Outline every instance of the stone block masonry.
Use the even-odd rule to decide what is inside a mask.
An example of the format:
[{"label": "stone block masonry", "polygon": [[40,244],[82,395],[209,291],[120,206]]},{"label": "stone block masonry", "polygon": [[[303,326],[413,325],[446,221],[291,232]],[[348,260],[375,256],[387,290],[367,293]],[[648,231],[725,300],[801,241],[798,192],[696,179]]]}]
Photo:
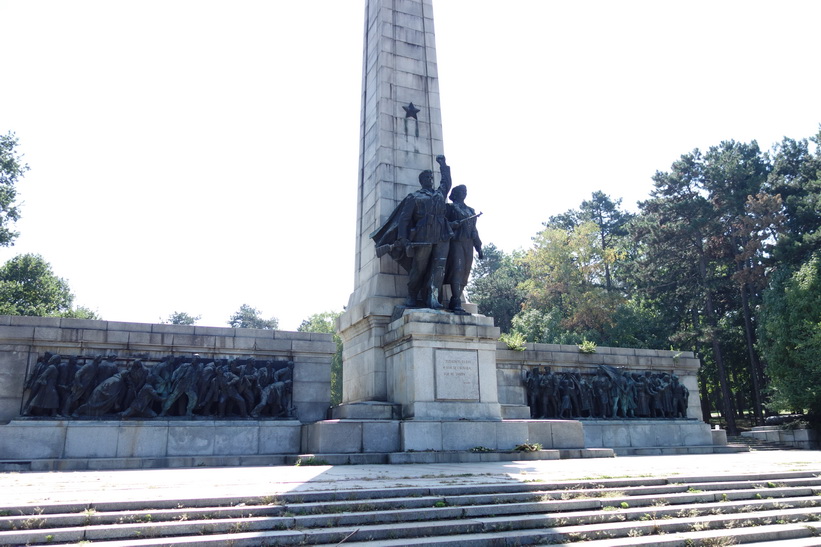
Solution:
[{"label": "stone block masonry", "polygon": [[390,376],[382,343],[395,306],[402,303],[407,293],[407,275],[390,256],[377,257],[374,242],[369,236],[382,225],[403,198],[420,187],[418,177],[422,170],[436,170],[435,156],[444,153],[432,4],[432,0],[367,0],[365,11],[359,174],[357,189],[357,215],[355,253],[354,290],[337,326],[344,346],[343,402],[388,401]]},{"label": "stone block masonry", "polygon": [[0,423],[6,423],[19,416],[23,405],[23,387],[38,358],[46,352],[64,355],[114,355],[121,358],[137,357],[158,361],[170,355],[198,355],[211,358],[247,358],[279,360],[286,359],[294,362],[293,400],[298,419],[304,423],[325,419],[330,401],[330,366],[336,347],[331,334],[292,332],[283,331],[101,321],[58,318],[46,318],[15,316],[0,316]]}]

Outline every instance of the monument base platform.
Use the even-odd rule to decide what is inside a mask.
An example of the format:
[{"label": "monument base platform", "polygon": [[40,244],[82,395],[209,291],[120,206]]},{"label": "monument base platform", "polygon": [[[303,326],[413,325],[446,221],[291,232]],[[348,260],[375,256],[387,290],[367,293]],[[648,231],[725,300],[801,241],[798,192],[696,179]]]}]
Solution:
[{"label": "monument base platform", "polygon": [[211,467],[248,467],[314,465],[371,465],[494,462],[551,460],[588,458],[613,458],[615,453],[612,449],[601,448],[597,449],[555,449],[530,452],[506,451],[479,452],[459,451],[425,452],[314,454],[247,456],[216,456],[149,458],[85,458],[63,459],[0,460],[0,472],[28,472],[115,470]]},{"label": "monument base platform", "polygon": [[503,420],[499,421],[459,420],[412,420],[328,420],[304,425],[306,433],[303,438],[302,451],[312,453],[364,453],[373,452],[468,451],[472,449],[487,449],[495,451],[513,450],[517,445],[528,443],[538,443],[545,449],[585,449],[583,428],[580,422],[571,420]]},{"label": "monument base platform", "polygon": [[531,415],[530,406],[519,404],[502,404],[501,407],[502,418],[507,420],[520,419],[531,419]]},{"label": "monument base platform", "polygon": [[[584,419],[580,421],[584,428],[584,442],[586,447],[605,447],[617,449],[628,448],[667,447],[712,447],[718,441],[718,437],[714,436],[709,424],[698,420],[686,419]],[[726,435],[722,444],[726,445]]]},{"label": "monument base platform", "polygon": [[332,407],[331,412],[332,419],[355,420],[397,420],[401,419],[401,405],[391,403],[376,401],[369,401],[367,402],[345,403]]},{"label": "monument base platform", "polygon": [[[609,457],[628,455],[698,454],[748,451],[748,446],[726,444],[726,437],[697,420],[505,420],[500,421],[434,420],[328,420],[304,425],[296,421],[234,420],[74,421],[19,419],[0,427],[0,471],[39,471],[293,465],[301,460],[323,465],[481,462]],[[543,449],[533,452],[514,451],[516,445],[540,443]]]},{"label": "monument base platform", "polygon": [[213,420],[209,419],[127,420],[37,420],[18,419],[0,427],[0,460],[111,458],[171,458],[278,455],[299,453],[302,424],[296,420]]}]

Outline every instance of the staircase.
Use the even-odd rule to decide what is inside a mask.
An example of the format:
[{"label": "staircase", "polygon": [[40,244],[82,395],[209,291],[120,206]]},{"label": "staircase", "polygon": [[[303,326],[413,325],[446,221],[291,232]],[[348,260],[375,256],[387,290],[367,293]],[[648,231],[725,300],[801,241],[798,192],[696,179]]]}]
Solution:
[{"label": "staircase", "polygon": [[749,447],[750,451],[761,451],[784,450],[798,450],[798,448],[788,444],[765,440],[760,438],[749,436],[727,436],[728,444],[737,445],[745,445]]},{"label": "staircase", "polygon": [[25,506],[0,506],[0,545],[60,545],[81,543],[95,547],[173,545],[177,546],[344,545],[398,546],[413,545],[477,545],[488,546],[586,542],[594,546],[639,545],[726,545],[781,540],[783,545],[821,545],[821,480],[815,472],[799,471],[728,476],[602,479],[565,482],[531,482],[484,485],[449,485],[445,479],[436,487],[411,486],[382,489],[292,492],[274,497],[216,497],[196,499]]}]

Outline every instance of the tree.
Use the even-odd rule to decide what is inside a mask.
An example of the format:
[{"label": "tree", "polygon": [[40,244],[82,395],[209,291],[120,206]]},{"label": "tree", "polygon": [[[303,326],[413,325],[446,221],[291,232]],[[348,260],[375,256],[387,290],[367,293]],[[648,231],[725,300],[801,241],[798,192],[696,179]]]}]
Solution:
[{"label": "tree", "polygon": [[552,217],[543,224],[544,228],[533,238],[534,246],[520,259],[525,278],[517,287],[525,293],[521,311],[512,319],[512,330],[522,335],[530,342],[572,344],[587,340],[602,345],[621,347],[665,347],[669,330],[667,323],[658,321],[659,314],[653,300],[631,296],[625,281],[624,270],[636,252],[627,226],[635,216],[619,209],[621,199],[613,199],[598,190],[577,208]]},{"label": "tree", "polygon": [[548,310],[534,307],[527,307],[513,317],[511,331],[520,334],[529,342],[559,344],[576,344],[582,341],[584,335],[569,330],[562,325],[563,317],[559,309],[553,308]]},{"label": "tree", "polygon": [[756,142],[744,143],[726,141],[702,154],[698,149],[684,155],[666,172],[656,172],[651,199],[640,204],[641,214],[631,227],[639,253],[632,265],[635,284],[647,300],[659,302],[670,315],[678,317],[676,340],[705,357],[705,366],[702,370],[702,387],[716,384],[721,393],[720,406],[730,432],[735,432],[735,411],[749,404],[739,394],[752,393],[751,405],[757,421],[762,419],[761,385],[763,378],[755,345],[753,313],[765,278],[765,262],[768,258],[770,241],[779,229],[779,197],[765,193],[764,188],[770,168]]},{"label": "tree", "polygon": [[493,317],[496,325],[504,332],[510,332],[513,318],[521,309],[525,299],[525,292],[518,287],[526,278],[525,270],[521,261],[522,253],[517,251],[509,255],[491,243],[483,247],[484,258],[475,263],[468,289],[471,300],[478,305],[480,313]]},{"label": "tree", "polygon": [[258,309],[254,308],[247,304],[243,304],[229,319],[228,324],[233,328],[250,328],[270,330],[274,330],[278,328],[278,320],[275,316],[266,320],[261,317],[261,313]]},{"label": "tree", "polygon": [[[601,252],[599,227],[593,221],[583,221],[568,229],[549,224],[533,238],[534,245],[523,258],[528,277],[520,286],[527,294],[523,313],[532,308],[546,312],[550,317],[539,319],[529,313],[528,330],[534,333],[532,325],[558,325],[564,330],[583,338],[591,335],[596,343],[605,343],[604,332],[612,326],[612,317],[625,298],[620,292],[607,290],[608,276],[606,265],[616,257]],[[555,337],[559,334],[553,328],[543,331],[553,333],[549,337],[531,341],[562,343],[567,337]]]},{"label": "tree", "polygon": [[780,264],[788,264],[797,269],[815,252],[821,249],[821,131],[809,140],[815,144],[815,153],[811,152],[808,139],[796,140],[785,138],[781,142],[773,147],[772,160],[772,167],[766,186],[768,193],[781,196],[786,219],[785,232],[778,240],[774,253],[775,257]]},{"label": "tree", "polygon": [[96,314],[86,308],[72,309],[74,296],[65,280],[55,275],[49,263],[44,260],[42,256],[34,254],[23,254],[13,258],[0,267],[0,313],[10,315],[41,316],[59,316],[97,319]]},{"label": "tree", "polygon": [[772,404],[780,410],[807,410],[817,418],[821,413],[821,324],[821,253],[816,253],[798,269],[780,268],[772,277],[770,287],[765,291],[764,304],[758,331],[760,348],[766,359],[774,397]]},{"label": "tree", "polygon": [[733,263],[732,279],[736,283],[727,290],[736,292],[727,294],[734,300],[727,302],[727,308],[739,312],[746,350],[753,413],[757,424],[763,424],[762,384],[764,379],[755,344],[753,310],[761,290],[766,286],[764,262],[770,253],[767,240],[780,230],[782,218],[779,214],[781,199],[762,192],[771,167],[755,142],[747,143],[726,141],[717,146],[711,147],[704,157],[704,188],[708,191],[720,224],[724,228],[723,241],[727,247],[726,260]]},{"label": "tree", "polygon": [[0,135],[0,246],[11,246],[19,233],[12,230],[11,225],[19,219],[19,209],[15,203],[16,195],[16,184],[30,167],[22,162],[22,158],[16,151],[18,140],[12,131],[4,135]]},{"label": "tree", "polygon": [[341,338],[336,331],[336,322],[342,312],[329,311],[312,315],[301,323],[297,330],[300,332],[312,332],[333,334],[333,339],[336,345],[336,351],[332,360],[331,369],[331,405],[337,405],[341,403],[342,397],[342,383],[343,379],[342,354],[343,347]]},{"label": "tree", "polygon": [[543,225],[547,227],[558,228],[571,232],[584,222],[593,222],[598,228],[598,241],[599,255],[604,271],[604,287],[609,291],[614,289],[614,283],[611,270],[618,259],[624,255],[623,248],[629,236],[627,225],[634,215],[619,209],[622,199],[614,200],[600,190],[592,193],[590,200],[584,200],[578,210],[570,210],[562,214],[552,217]]},{"label": "tree", "polygon": [[161,322],[166,324],[181,325],[193,325],[201,319],[201,315],[193,316],[185,312],[174,311],[167,319]]},{"label": "tree", "polygon": [[77,307],[64,313],[60,316],[68,318],[83,319],[100,320],[102,319],[97,312],[86,307],[82,306]]},{"label": "tree", "polygon": [[703,185],[704,179],[704,163],[701,151],[695,150],[672,164],[671,172],[657,172],[653,178],[655,187],[649,200],[639,204],[643,214],[633,225],[635,239],[644,252],[636,264],[637,281],[649,299],[663,299],[678,312],[682,327],[682,338],[695,345],[695,339],[704,339],[709,342],[716,367],[723,409],[729,433],[736,434],[735,416],[728,377],[724,364],[721,339],[718,333],[719,319],[716,303],[716,289],[722,278],[726,276],[715,256],[722,251],[721,238],[722,228]]}]

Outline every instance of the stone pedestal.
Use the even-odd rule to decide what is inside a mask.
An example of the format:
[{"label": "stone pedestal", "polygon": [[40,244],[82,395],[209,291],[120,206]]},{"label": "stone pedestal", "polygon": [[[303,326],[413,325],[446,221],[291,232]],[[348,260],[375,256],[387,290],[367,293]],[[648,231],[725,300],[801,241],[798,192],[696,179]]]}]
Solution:
[{"label": "stone pedestal", "polygon": [[493,319],[479,315],[456,315],[447,312],[424,310],[406,310],[403,315],[389,325],[384,338],[388,396],[390,402],[401,405],[401,417],[406,420],[501,420],[501,409],[497,396],[495,348],[500,329],[493,326]]},{"label": "stone pedestal", "polygon": [[[495,354],[499,329],[493,326],[493,319],[479,315],[457,315],[442,311],[409,309],[397,312],[398,317],[380,329],[383,333],[379,339],[373,339],[374,329],[369,329],[368,339],[361,342],[367,350],[359,354],[359,358],[345,360],[346,381],[356,378],[366,381],[361,394],[373,396],[375,400],[348,401],[334,410],[333,417],[340,419],[470,420],[502,420],[502,413],[497,391]],[[384,372],[378,374],[368,365],[376,361]],[[381,384],[379,389],[373,389],[377,378]],[[362,353],[368,354],[371,358],[363,358]]]}]

